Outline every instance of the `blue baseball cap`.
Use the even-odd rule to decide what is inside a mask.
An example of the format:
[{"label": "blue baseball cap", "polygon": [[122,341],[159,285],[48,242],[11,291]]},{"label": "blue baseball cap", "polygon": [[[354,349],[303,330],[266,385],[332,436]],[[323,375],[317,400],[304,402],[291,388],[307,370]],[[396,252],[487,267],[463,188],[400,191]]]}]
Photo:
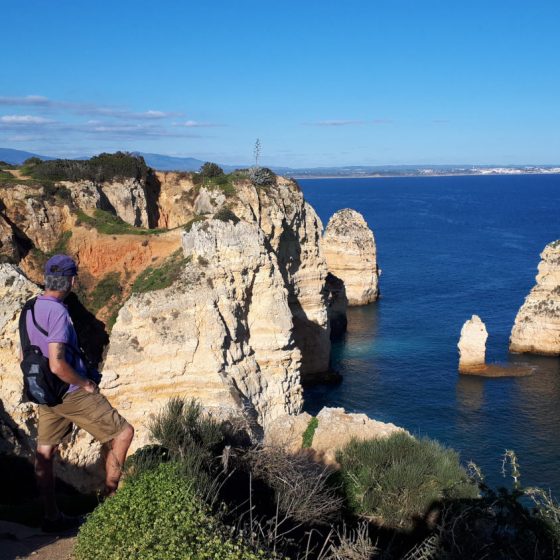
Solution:
[{"label": "blue baseball cap", "polygon": [[44,274],[50,276],[76,276],[78,272],[77,266],[75,262],[70,256],[59,254],[50,258],[45,265]]}]

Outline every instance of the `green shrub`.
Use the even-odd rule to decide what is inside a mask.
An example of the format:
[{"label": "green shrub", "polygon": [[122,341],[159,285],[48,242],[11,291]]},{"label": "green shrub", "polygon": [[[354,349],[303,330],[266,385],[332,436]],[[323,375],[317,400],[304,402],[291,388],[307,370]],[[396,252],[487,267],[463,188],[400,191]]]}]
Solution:
[{"label": "green shrub", "polygon": [[103,153],[86,160],[66,160],[62,159],[43,161],[37,158],[30,158],[24,162],[22,170],[25,174],[39,180],[61,181],[66,180],[70,181],[87,180],[99,182],[130,178],[145,181],[150,171],[143,158],[136,155],[124,152],[117,152],[113,154]]},{"label": "green shrub", "polygon": [[443,499],[475,498],[478,494],[478,488],[468,477],[466,472],[459,464],[458,454],[453,450],[444,448],[437,442],[427,439],[415,439],[404,433],[397,433],[385,439],[361,441],[353,440],[337,454],[337,459],[341,466],[341,475],[349,505],[356,513],[377,518],[387,525],[403,527],[410,527],[416,517],[423,517],[434,503]]},{"label": "green shrub", "polygon": [[183,476],[180,467],[172,463],[167,463],[128,480],[115,496],[101,504],[89,517],[86,523],[81,527],[74,552],[77,560],[138,560],[208,560],[212,559],[235,560],[248,560],[266,558],[263,552],[253,552],[243,542],[227,537],[224,527],[211,515],[209,510],[196,494],[192,486]]},{"label": "green shrub", "polygon": [[315,432],[318,426],[318,417],[312,417],[307,427],[302,436],[302,448],[311,448]]},{"label": "green shrub", "polygon": [[233,211],[226,207],[222,207],[215,213],[213,217],[218,220],[225,222],[232,222],[235,226],[240,220]]},{"label": "green shrub", "polygon": [[179,397],[172,397],[160,413],[153,418],[149,426],[151,437],[168,450],[174,459],[180,460],[193,452],[193,448],[197,448],[197,453],[204,456],[205,460],[210,461],[221,452],[224,442],[224,435],[221,423],[208,416],[204,415],[200,404],[194,399],[188,401]]},{"label": "green shrub", "polygon": [[224,175],[224,170],[215,163],[211,162],[205,162],[201,167],[199,173],[202,177],[207,178],[213,178],[218,177]]},{"label": "green shrub", "polygon": [[171,254],[159,267],[148,267],[137,276],[132,287],[133,293],[143,293],[163,289],[172,285],[179,277],[185,266],[191,259],[191,257],[184,257],[182,249],[180,249]]}]

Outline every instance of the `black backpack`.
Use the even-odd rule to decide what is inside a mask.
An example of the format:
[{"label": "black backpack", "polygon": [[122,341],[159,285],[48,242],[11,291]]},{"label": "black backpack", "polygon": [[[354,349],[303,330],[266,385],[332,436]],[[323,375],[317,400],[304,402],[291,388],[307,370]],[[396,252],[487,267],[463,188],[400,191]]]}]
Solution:
[{"label": "black backpack", "polygon": [[67,383],[63,382],[59,377],[51,372],[48,358],[43,355],[39,347],[31,344],[27,330],[26,320],[29,311],[31,314],[32,320],[35,326],[44,336],[48,336],[48,332],[39,325],[35,318],[34,308],[37,298],[27,301],[22,310],[19,321],[19,332],[23,358],[20,364],[23,373],[25,394],[29,400],[35,403],[51,406],[60,404],[69,387]]}]

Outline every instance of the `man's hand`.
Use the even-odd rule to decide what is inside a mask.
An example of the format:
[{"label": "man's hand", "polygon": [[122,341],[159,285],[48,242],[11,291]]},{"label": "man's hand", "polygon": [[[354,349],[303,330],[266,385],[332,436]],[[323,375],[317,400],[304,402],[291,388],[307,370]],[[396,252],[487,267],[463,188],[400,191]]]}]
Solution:
[{"label": "man's hand", "polygon": [[97,385],[92,381],[88,379],[82,387],[86,392],[91,393],[97,393],[99,389]]}]

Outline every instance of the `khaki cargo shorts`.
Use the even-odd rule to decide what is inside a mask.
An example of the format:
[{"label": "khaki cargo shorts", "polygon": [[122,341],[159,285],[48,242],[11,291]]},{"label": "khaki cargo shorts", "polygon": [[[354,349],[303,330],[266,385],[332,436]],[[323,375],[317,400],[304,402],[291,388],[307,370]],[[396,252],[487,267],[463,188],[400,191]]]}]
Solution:
[{"label": "khaki cargo shorts", "polygon": [[100,393],[89,393],[82,389],[78,389],[65,395],[62,403],[51,407],[44,405],[39,405],[38,427],[38,445],[58,445],[64,437],[70,433],[74,424],[88,432],[101,443],[105,443],[115,438],[129,423],[114,409],[106,398]]}]

